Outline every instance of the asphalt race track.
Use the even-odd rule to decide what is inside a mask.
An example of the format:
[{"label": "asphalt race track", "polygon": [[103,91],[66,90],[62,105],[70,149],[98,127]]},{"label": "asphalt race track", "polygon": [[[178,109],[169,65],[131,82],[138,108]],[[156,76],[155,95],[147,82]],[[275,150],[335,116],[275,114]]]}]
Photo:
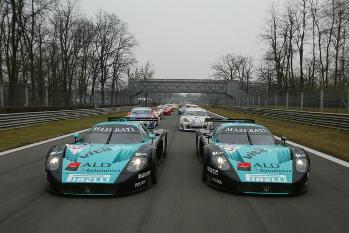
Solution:
[{"label": "asphalt race track", "polygon": [[71,141],[73,139],[66,139],[30,148],[0,157],[0,233],[23,232],[40,232],[44,233],[53,232],[100,232],[104,233],[111,232],[167,232],[197,232],[201,233],[206,232],[214,233],[223,232],[273,232],[277,233],[286,232],[312,232],[341,233],[348,232],[349,226],[349,169],[342,166],[312,155],[312,171],[310,181],[310,191],[304,195],[291,197],[279,196],[280,197],[236,195],[211,188],[201,182],[200,169],[200,164],[195,155],[195,146],[194,133],[178,131],[177,126],[178,115],[174,114],[161,122],[161,128],[169,129],[169,146],[167,159],[160,167],[158,184],[151,189],[137,194],[113,198],[97,197],[63,197],[53,195],[45,191],[46,181],[44,167],[44,159],[46,152],[52,144],[57,144]]}]

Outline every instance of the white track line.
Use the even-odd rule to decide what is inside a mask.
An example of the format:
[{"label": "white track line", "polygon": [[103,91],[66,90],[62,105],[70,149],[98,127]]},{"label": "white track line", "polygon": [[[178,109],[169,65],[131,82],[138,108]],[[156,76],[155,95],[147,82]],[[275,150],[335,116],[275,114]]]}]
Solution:
[{"label": "white track line", "polygon": [[[287,144],[301,148],[308,152],[312,153],[313,154],[321,157],[328,160],[346,167],[349,168],[349,162],[344,161],[329,155],[313,149],[307,147],[296,143],[291,141],[287,141]],[[210,113],[217,115],[217,116],[222,118],[227,119],[227,118],[218,114],[211,112]],[[277,136],[274,136],[277,140],[281,140],[281,138]]]},{"label": "white track line", "polygon": [[33,147],[47,143],[58,140],[71,136],[76,133],[82,133],[87,131],[89,129],[86,129],[79,131],[60,136],[46,140],[31,144],[20,147],[5,151],[1,152],[0,153],[0,157],[5,155],[19,151]]}]

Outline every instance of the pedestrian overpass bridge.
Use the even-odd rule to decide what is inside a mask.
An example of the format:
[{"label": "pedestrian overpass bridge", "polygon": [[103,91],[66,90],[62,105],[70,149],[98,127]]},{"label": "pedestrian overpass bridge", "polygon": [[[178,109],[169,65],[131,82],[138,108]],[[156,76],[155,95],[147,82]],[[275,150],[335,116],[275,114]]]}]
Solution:
[{"label": "pedestrian overpass bridge", "polygon": [[236,81],[221,80],[203,79],[152,79],[148,80],[130,80],[128,86],[127,90],[135,94],[132,95],[135,96],[142,94],[159,93],[192,93],[215,94],[223,94],[228,96],[231,98],[241,97],[247,95],[244,91],[241,90],[238,82]]}]

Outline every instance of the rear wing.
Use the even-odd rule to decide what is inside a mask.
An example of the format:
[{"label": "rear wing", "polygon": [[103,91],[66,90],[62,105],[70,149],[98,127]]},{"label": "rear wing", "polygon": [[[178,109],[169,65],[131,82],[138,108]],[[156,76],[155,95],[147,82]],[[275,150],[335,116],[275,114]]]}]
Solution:
[{"label": "rear wing", "polygon": [[137,117],[108,117],[108,121],[117,121],[121,122],[132,121],[136,122],[145,121],[158,121],[158,119],[157,118],[153,118]]},{"label": "rear wing", "polygon": [[213,127],[209,129],[211,129],[214,130],[222,124],[227,123],[255,123],[255,120],[251,119],[230,119],[214,118],[208,118],[204,121],[209,122],[213,122]]}]

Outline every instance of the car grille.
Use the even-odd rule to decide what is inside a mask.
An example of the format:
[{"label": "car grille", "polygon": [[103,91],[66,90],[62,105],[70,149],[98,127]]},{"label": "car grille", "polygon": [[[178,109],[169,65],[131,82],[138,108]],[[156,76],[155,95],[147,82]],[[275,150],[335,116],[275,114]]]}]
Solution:
[{"label": "car grille", "polygon": [[288,193],[292,192],[292,185],[290,184],[284,184],[266,183],[240,183],[236,185],[237,189],[243,192],[260,193]]},{"label": "car grille", "polygon": [[63,184],[61,187],[63,191],[63,193],[70,194],[92,195],[100,194],[107,195],[112,195],[116,193],[117,189],[115,185],[111,184]]}]

